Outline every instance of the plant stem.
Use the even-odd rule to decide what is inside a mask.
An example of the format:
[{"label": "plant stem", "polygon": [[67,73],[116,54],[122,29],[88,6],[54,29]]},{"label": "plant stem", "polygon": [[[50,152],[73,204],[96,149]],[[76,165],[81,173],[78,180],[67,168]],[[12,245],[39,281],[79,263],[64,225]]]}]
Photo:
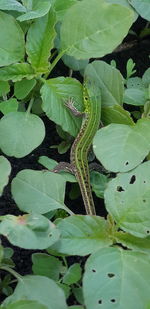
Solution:
[{"label": "plant stem", "polygon": [[0,269],[4,270],[10,273],[18,280],[22,279],[22,276],[20,275],[14,270],[7,266],[0,266]]},{"label": "plant stem", "polygon": [[65,52],[66,51],[61,51],[54,60],[51,64],[51,65],[50,69],[48,73],[44,75],[44,78],[47,79],[47,77],[48,77],[55,66],[61,58]]},{"label": "plant stem", "polygon": [[30,113],[34,100],[33,96],[30,101],[27,109],[26,112],[27,115]]}]

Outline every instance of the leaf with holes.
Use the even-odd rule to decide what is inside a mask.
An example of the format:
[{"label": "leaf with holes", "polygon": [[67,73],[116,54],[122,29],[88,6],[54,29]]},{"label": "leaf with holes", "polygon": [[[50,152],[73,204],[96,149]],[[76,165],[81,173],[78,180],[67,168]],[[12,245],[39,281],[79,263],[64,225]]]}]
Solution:
[{"label": "leaf with holes", "polygon": [[37,214],[26,214],[28,215],[18,216],[8,215],[4,216],[2,221],[0,224],[0,234],[6,237],[10,242],[12,244],[19,247],[26,249],[45,249],[49,247],[53,244],[58,241],[59,237],[59,231],[54,224],[49,221],[48,219],[41,215]]},{"label": "leaf with holes", "polygon": [[76,216],[71,216],[64,219],[58,222],[57,226],[60,231],[61,235],[60,241],[59,241],[51,248],[59,252],[59,253],[63,253],[73,255],[79,255],[83,256],[91,253],[97,250],[102,247],[106,247],[112,244],[112,240],[109,236],[107,229],[107,222],[103,218],[96,216],[90,216],[74,215]]},{"label": "leaf with holes", "polygon": [[70,8],[67,11],[63,19],[60,33],[61,43],[61,50],[67,54],[74,57],[78,59],[85,59],[93,57],[102,57],[106,54],[110,53],[120,44],[127,33],[132,24],[134,19],[134,15],[132,11],[126,7],[114,4],[109,4],[102,0],[101,1],[97,0],[84,0],[78,2]]},{"label": "leaf with holes", "polygon": [[137,252],[133,252],[128,250],[124,250],[117,248],[104,248],[91,255],[88,259],[86,263],[85,269],[85,273],[83,279],[83,291],[86,309],[101,309],[99,308],[109,309],[113,308],[120,309],[126,309],[124,308],[132,309],[134,308],[143,309],[147,303],[149,299],[150,271],[150,259],[149,255]]},{"label": "leaf with holes", "polygon": [[149,208],[150,200],[150,177],[149,179],[150,171],[150,161],[147,161],[139,166],[135,169],[127,173],[118,174],[117,177],[109,182],[106,190],[104,196],[107,210],[112,216],[120,228],[129,233],[137,237],[147,237],[150,233],[150,206]]},{"label": "leaf with holes", "polygon": [[149,119],[144,118],[139,120],[136,124],[132,126],[122,124],[111,124],[99,130],[96,134],[93,142],[93,146],[94,152],[97,158],[102,164],[106,169],[115,172],[125,172],[130,170],[134,168],[141,163],[148,154],[150,150],[150,123]]},{"label": "leaf with holes", "polygon": [[56,209],[61,208],[71,213],[68,208],[64,204],[65,184],[66,182],[62,176],[58,174],[48,171],[38,171],[26,169],[19,172],[13,180],[11,189],[13,197],[18,206],[22,211],[43,214]]},{"label": "leaf with holes", "polygon": [[11,167],[10,163],[4,156],[0,156],[0,196],[2,195],[4,187],[6,186],[9,180],[9,176],[11,172]]},{"label": "leaf with holes", "polygon": [[42,87],[41,92],[43,102],[42,107],[44,112],[45,112],[49,119],[50,119],[62,127],[63,130],[69,133],[73,136],[76,136],[79,131],[81,125],[82,117],[75,117],[71,111],[65,105],[65,101],[66,101],[72,98],[75,102],[76,103],[81,105],[79,107],[83,106],[82,105],[82,87],[80,83],[80,82],[75,79],[71,78],[58,77],[58,78],[51,79],[45,82],[44,86]]}]

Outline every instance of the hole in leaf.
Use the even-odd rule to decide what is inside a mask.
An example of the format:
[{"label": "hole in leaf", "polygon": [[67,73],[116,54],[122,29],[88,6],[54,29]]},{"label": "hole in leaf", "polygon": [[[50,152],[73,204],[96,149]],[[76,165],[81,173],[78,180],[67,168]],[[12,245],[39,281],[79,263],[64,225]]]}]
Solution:
[{"label": "hole in leaf", "polygon": [[116,274],[110,273],[107,274],[109,278],[113,278],[115,275]]},{"label": "hole in leaf", "polygon": [[146,233],[149,234],[150,234],[150,230],[147,230]]},{"label": "hole in leaf", "polygon": [[47,236],[51,237],[52,235],[52,233],[51,233]]},{"label": "hole in leaf", "polygon": [[145,179],[143,182],[146,183]]},{"label": "hole in leaf", "polygon": [[96,272],[96,270],[94,269],[92,269],[92,272]]},{"label": "hole in leaf", "polygon": [[130,184],[133,184],[136,180],[136,176],[134,175],[133,175],[130,180]]},{"label": "hole in leaf", "polygon": [[144,204],[146,201],[144,198],[143,200]]},{"label": "hole in leaf", "polygon": [[129,163],[127,160],[125,163],[126,167]]},{"label": "hole in leaf", "polygon": [[109,300],[113,303],[115,303],[117,301],[114,299]]},{"label": "hole in leaf", "polygon": [[102,300],[100,300],[102,299],[98,300],[98,304],[102,304]]},{"label": "hole in leaf", "polygon": [[118,186],[117,189],[118,193],[119,192],[125,191],[122,186]]}]

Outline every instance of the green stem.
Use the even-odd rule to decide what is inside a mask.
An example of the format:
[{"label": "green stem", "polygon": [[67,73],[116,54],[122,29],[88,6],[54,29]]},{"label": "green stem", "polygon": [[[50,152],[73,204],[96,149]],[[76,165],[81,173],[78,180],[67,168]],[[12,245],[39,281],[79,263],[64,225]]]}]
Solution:
[{"label": "green stem", "polygon": [[44,78],[47,79],[47,78],[50,74],[53,69],[61,58],[65,52],[66,51],[61,51],[54,60],[51,64],[51,66],[49,72],[46,74],[45,74]]},{"label": "green stem", "polygon": [[4,270],[12,274],[17,280],[21,280],[23,277],[20,275],[14,270],[7,266],[0,266],[0,269]]},{"label": "green stem", "polygon": [[28,107],[26,111],[26,113],[28,116],[30,112],[34,101],[34,98],[32,97],[29,103]]}]

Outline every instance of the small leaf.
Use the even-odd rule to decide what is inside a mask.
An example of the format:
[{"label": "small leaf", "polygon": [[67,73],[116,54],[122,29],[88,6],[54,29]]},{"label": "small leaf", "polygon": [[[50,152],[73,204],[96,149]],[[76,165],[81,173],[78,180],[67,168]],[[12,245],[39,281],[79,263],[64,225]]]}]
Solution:
[{"label": "small leaf", "polygon": [[92,191],[94,191],[97,197],[102,198],[104,198],[104,190],[106,189],[108,181],[109,181],[108,177],[98,172],[94,171],[92,171],[91,173],[90,182],[91,180]]},{"label": "small leaf", "polygon": [[[25,48],[24,35],[22,30],[18,23],[16,21],[14,17],[5,13],[1,11],[0,14],[0,28],[4,30],[2,32],[1,30],[0,41],[0,66],[10,65],[11,64],[21,60],[24,58]],[[0,75],[0,80],[5,80],[1,78],[1,73]]]},{"label": "small leaf", "polygon": [[90,216],[86,215],[86,216],[77,215],[75,216],[71,216],[64,219],[59,222],[57,226],[60,231],[61,235],[60,241],[53,246],[52,247],[53,250],[57,250],[58,252],[67,254],[72,255],[79,255],[83,256],[91,253],[97,250],[102,247],[110,246],[112,242],[107,233],[107,223],[103,218],[94,216]]},{"label": "small leaf", "polygon": [[96,156],[101,162],[104,167],[108,170],[115,172],[125,172],[130,170],[134,168],[141,163],[148,154],[150,150],[150,121],[146,117],[142,119],[138,120],[136,124],[132,126],[117,124],[111,124],[99,130],[96,134],[94,138],[93,145],[94,152]]},{"label": "small leaf", "polygon": [[11,167],[10,163],[5,157],[1,156],[0,157],[0,196],[2,195],[4,187],[6,186],[9,180],[9,176],[11,172]]},{"label": "small leaf", "polygon": [[126,247],[133,250],[134,251],[142,252],[145,253],[150,254],[150,236],[147,237],[143,239],[143,238],[136,237],[130,234],[119,231],[120,232],[115,232],[113,236],[114,236],[115,240],[115,242],[120,243],[125,247]]},{"label": "small leaf", "polygon": [[125,90],[124,97],[124,103],[131,105],[139,106],[143,106],[144,105],[146,100],[145,93],[144,89],[137,89],[133,88],[129,88]]},{"label": "small leaf", "polygon": [[47,72],[49,69],[50,64],[49,63],[50,52],[51,50],[54,46],[54,39],[56,35],[55,27],[56,21],[55,15],[53,11],[51,9],[48,14],[43,17],[38,19],[33,23],[31,25],[28,32],[27,37],[27,41],[26,48],[28,56],[28,60],[36,71],[37,72]]},{"label": "small leaf", "polygon": [[134,18],[134,14],[131,10],[126,7],[114,4],[109,4],[104,1],[94,0],[91,1],[87,0],[82,1],[78,2],[70,8],[67,11],[63,19],[61,29],[60,35],[61,39],[61,48],[65,53],[78,59],[84,59],[91,58],[102,57],[107,54],[112,52],[122,41],[126,35],[133,22]]},{"label": "small leaf", "polygon": [[132,309],[134,308],[143,309],[149,300],[150,269],[150,259],[149,255],[129,250],[124,250],[117,248],[104,248],[91,255],[88,259],[86,263],[85,272],[83,280],[83,290],[85,305],[87,309],[97,309],[102,308],[106,309],[110,308],[125,308]]},{"label": "small leaf", "polygon": [[122,106],[115,104],[117,105],[103,107],[102,110],[102,122],[105,126],[109,124],[114,123],[130,125],[134,125],[134,122],[131,117],[129,112],[125,110]]},{"label": "small leaf", "polygon": [[146,88],[147,87],[148,87],[150,83],[150,68],[148,68],[145,72],[142,78],[142,81]]},{"label": "small leaf", "polygon": [[[59,288],[57,284],[52,280],[48,278],[41,276],[35,276],[29,275],[21,278],[16,287],[14,292],[10,297],[6,298],[3,304],[5,306],[12,303],[12,302],[23,299],[36,301],[43,305],[48,309],[67,309],[67,307],[64,294],[61,288]],[[43,309],[45,308],[40,308]]]},{"label": "small leaf", "polygon": [[32,256],[32,260],[33,264],[32,266],[32,270],[35,275],[39,275],[47,277],[53,279],[54,281],[58,281],[59,279],[60,273],[62,269],[62,263],[58,258],[42,253],[34,253]]},{"label": "small leaf", "polygon": [[65,274],[63,278],[63,283],[67,284],[68,285],[74,284],[78,282],[81,278],[81,270],[82,272],[80,264],[76,263],[72,265],[71,265]]},{"label": "small leaf", "polygon": [[79,131],[81,125],[82,117],[75,117],[71,111],[65,105],[64,101],[68,101],[72,97],[74,101],[82,106],[82,87],[80,83],[76,79],[70,78],[59,77],[57,78],[51,79],[47,81],[41,89],[41,93],[43,102],[42,107],[44,112],[45,112],[49,119],[53,121],[62,127],[63,130],[69,133],[73,136],[76,136]]},{"label": "small leaf", "polygon": [[119,227],[125,231],[137,237],[141,237],[141,238],[149,236],[150,232],[150,206],[149,208],[150,192],[149,188],[150,184],[149,174],[150,172],[150,160],[138,166],[136,169],[129,172],[118,174],[117,177],[110,181],[105,192],[105,202],[107,210],[111,215],[116,222]]},{"label": "small leaf", "polygon": [[0,79],[3,81],[12,80],[14,82],[22,80],[24,78],[31,79],[36,76],[36,75],[32,67],[27,63],[16,63],[9,66],[2,68],[0,68]]},{"label": "small leaf", "polygon": [[13,178],[12,185],[12,194],[14,199],[18,206],[22,211],[43,214],[56,209],[60,208],[64,209],[69,212],[69,210],[64,204],[65,186],[65,182],[64,178],[60,175],[52,172],[46,171],[37,171],[26,169],[28,170],[23,170],[19,172],[15,178]]},{"label": "small leaf", "polygon": [[10,112],[14,112],[17,111],[18,107],[18,103],[16,99],[15,98],[11,98],[11,99],[4,101],[0,102],[0,110],[4,115],[10,113]]},{"label": "small leaf", "polygon": [[4,255],[3,251],[4,253],[3,248],[0,244],[0,264],[1,264],[3,257],[3,253]]},{"label": "small leaf", "polygon": [[14,95],[15,95],[17,99],[21,100],[25,98],[32,90],[35,86],[36,84],[36,80],[34,79],[29,80],[27,79],[23,79],[23,80],[16,82],[14,86]]},{"label": "small leaf", "polygon": [[21,15],[16,19],[20,21],[20,22],[37,18],[41,17],[45,15],[49,12],[51,5],[51,1],[47,0],[28,0],[26,1],[27,7],[27,11],[26,13]]},{"label": "small leaf", "polygon": [[30,114],[23,112],[14,112],[7,114],[1,118],[0,123],[0,147],[1,149],[6,155],[11,156],[15,156],[16,158],[20,158],[26,156],[42,143],[43,140],[45,136],[45,129],[43,121],[36,115]]},{"label": "small leaf", "polygon": [[59,237],[59,232],[55,225],[48,220],[48,219],[41,215],[37,214],[30,214],[28,215],[18,216],[18,217],[11,215],[7,215],[3,217],[3,221],[0,224],[0,234],[5,236],[13,245],[26,249],[45,249],[49,247],[57,241],[58,241]]}]

